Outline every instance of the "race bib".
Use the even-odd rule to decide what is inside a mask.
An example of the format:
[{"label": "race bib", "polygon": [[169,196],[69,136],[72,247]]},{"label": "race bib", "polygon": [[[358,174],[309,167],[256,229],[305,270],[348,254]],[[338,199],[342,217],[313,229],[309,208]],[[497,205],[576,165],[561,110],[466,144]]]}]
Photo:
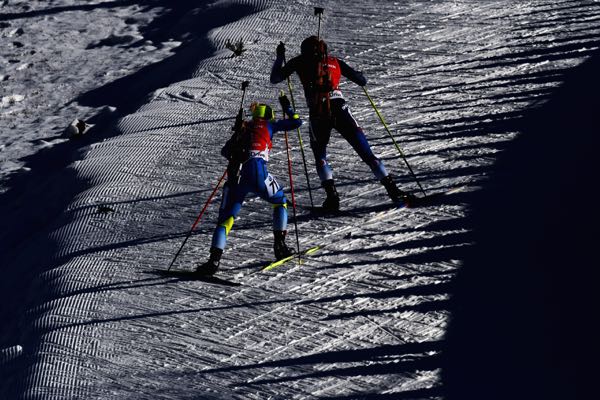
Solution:
[{"label": "race bib", "polygon": [[256,150],[252,150],[249,152],[249,156],[252,158],[261,158],[268,162],[269,159],[269,151],[267,150],[260,150],[262,151]]},{"label": "race bib", "polygon": [[334,90],[330,92],[330,99],[342,99],[344,98],[342,92],[339,90]]},{"label": "race bib", "polygon": [[269,197],[271,197],[280,190],[280,186],[274,177],[269,173],[266,178],[264,182],[267,190],[268,196]]}]

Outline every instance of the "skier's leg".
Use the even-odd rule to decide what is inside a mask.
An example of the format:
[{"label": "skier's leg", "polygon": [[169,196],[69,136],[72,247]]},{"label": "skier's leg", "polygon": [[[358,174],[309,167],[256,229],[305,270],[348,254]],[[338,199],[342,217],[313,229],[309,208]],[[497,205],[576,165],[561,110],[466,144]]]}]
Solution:
[{"label": "skier's leg", "polygon": [[311,119],[310,130],[310,145],[315,159],[317,171],[322,185],[326,192],[327,197],[323,204],[323,208],[328,210],[335,211],[339,210],[339,196],[337,192],[333,178],[333,171],[328,161],[326,149],[329,141],[332,125],[330,120],[315,119]]},{"label": "skier's leg", "polygon": [[287,200],[284,195],[282,202],[272,203],[273,211],[273,230],[275,231],[280,230],[278,231],[283,231],[287,229],[288,216],[287,207]]},{"label": "skier's leg", "polygon": [[375,156],[371,149],[367,139],[362,129],[352,115],[350,110],[347,104],[344,102],[340,104],[336,104],[335,111],[335,127],[348,142],[359,156],[370,168],[379,181],[389,174],[388,173],[383,162],[379,158]]},{"label": "skier's leg", "polygon": [[336,110],[335,127],[340,133],[350,144],[362,160],[369,166],[373,173],[385,188],[390,198],[395,203],[403,202],[409,205],[414,196],[399,189],[393,179],[388,173],[382,160],[375,156],[371,149],[363,130],[360,127],[352,115],[347,105],[345,103]]},{"label": "skier's leg", "polygon": [[256,182],[263,183],[257,193],[262,198],[272,204],[273,210],[274,251],[276,259],[281,259],[289,256],[295,253],[294,249],[287,246],[285,240],[287,233],[287,224],[288,218],[287,205],[288,203],[283,188],[271,174],[267,172],[266,164],[263,164],[263,168]]},{"label": "skier's leg", "polygon": [[245,196],[247,192],[242,185],[243,181],[238,183],[230,184],[229,182],[225,184],[221,203],[217,225],[213,233],[211,246],[209,260],[203,264],[199,265],[195,271],[197,275],[208,276],[214,274],[217,270],[219,266],[221,257],[223,253],[228,235],[233,225],[234,220],[240,211]]},{"label": "skier's leg", "polygon": [[316,165],[316,169],[321,182],[333,179],[333,170],[328,162],[327,151],[327,147],[330,137],[331,129],[331,123],[327,120],[315,118],[311,118],[309,127],[310,137],[310,146],[314,156]]},{"label": "skier's leg", "polygon": [[222,250],[225,248],[227,237],[234,223],[234,220],[240,212],[244,199],[248,191],[246,186],[242,179],[238,184],[230,185],[232,186],[226,185],[223,192],[223,196],[217,222],[217,226],[213,234],[212,242],[212,246]]},{"label": "skier's leg", "polygon": [[286,199],[282,189],[271,199],[273,206],[273,223],[274,245],[275,258],[278,260],[293,255],[296,251],[291,247],[287,246],[285,242],[287,231],[287,221],[288,217],[287,206],[287,199]]}]

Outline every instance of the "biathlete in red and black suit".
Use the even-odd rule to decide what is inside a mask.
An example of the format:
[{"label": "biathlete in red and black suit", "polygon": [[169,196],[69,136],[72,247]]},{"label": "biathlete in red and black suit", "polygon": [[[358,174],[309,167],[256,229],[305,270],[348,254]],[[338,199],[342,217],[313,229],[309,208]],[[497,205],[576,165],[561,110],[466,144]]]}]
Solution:
[{"label": "biathlete in red and black suit", "polygon": [[322,207],[330,211],[337,211],[339,207],[339,198],[333,178],[333,171],[328,161],[327,148],[332,128],[336,129],[348,142],[360,157],[370,168],[379,181],[383,184],[393,203],[409,203],[414,196],[399,189],[387,171],[382,161],[373,154],[364,132],[353,117],[339,86],[342,75],[362,87],[368,82],[362,73],[355,70],[342,60],[328,55],[326,43],[315,36],[310,36],[302,42],[300,55],[291,59],[284,66],[285,56],[285,48],[283,42],[277,46],[277,57],[272,67],[270,80],[273,84],[281,82],[296,71],[302,84],[310,115],[310,145],[315,158],[317,172],[327,195]]}]

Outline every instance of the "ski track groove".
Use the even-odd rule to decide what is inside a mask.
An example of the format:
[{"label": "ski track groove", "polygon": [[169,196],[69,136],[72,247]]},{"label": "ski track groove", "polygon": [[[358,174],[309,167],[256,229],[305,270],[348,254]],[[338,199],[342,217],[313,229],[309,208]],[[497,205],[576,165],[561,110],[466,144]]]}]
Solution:
[{"label": "ski track groove", "polygon": [[[35,287],[52,287],[54,299],[31,311],[39,316],[34,328],[43,333],[36,363],[31,366],[24,398],[187,398],[201,393],[208,398],[254,399],[273,398],[311,398],[374,392],[389,394],[438,385],[437,369],[370,375],[369,366],[390,367],[410,355],[389,354],[390,359],[295,363],[297,357],[407,343],[424,343],[441,339],[448,316],[443,304],[448,294],[432,290],[449,280],[461,263],[458,259],[412,262],[409,256],[468,245],[468,241],[429,245],[433,240],[468,233],[463,229],[431,230],[438,221],[459,221],[465,214],[464,204],[439,205],[420,209],[392,209],[355,216],[306,219],[298,223],[302,248],[319,243],[327,245],[301,264],[291,263],[266,274],[248,270],[272,257],[270,221],[264,202],[248,199],[232,231],[223,260],[222,277],[241,277],[242,287],[228,288],[192,282],[178,282],[146,274],[155,267],[165,268],[226,166],[218,153],[239,106],[240,82],[252,80],[246,98],[276,103],[277,87],[268,84],[268,73],[278,41],[286,42],[289,55],[296,54],[302,38],[314,32],[311,2],[236,1],[227,4],[250,4],[257,12],[208,33],[218,51],[200,63],[190,78],[157,91],[151,101],[119,122],[120,135],[87,147],[82,159],[69,167],[91,187],[78,195],[66,210],[54,236],[59,245],[52,268],[39,277]],[[496,146],[516,135],[508,129],[494,135],[459,119],[465,116],[480,119],[521,109],[540,99],[511,97],[501,106],[493,96],[557,86],[558,82],[511,84],[513,77],[577,64],[583,58],[575,52],[570,60],[528,63],[526,55],[511,64],[496,63],[495,58],[535,49],[538,42],[568,37],[578,30],[591,31],[598,15],[581,18],[580,10],[599,10],[593,2],[524,1],[510,8],[499,0],[483,3],[465,0],[436,2],[414,1],[401,10],[392,2],[347,4],[338,15],[335,1],[325,1],[323,34],[334,52],[362,69],[369,78],[368,89],[402,147],[426,187],[447,189],[477,182],[494,159]],[[334,132],[329,149],[344,209],[387,202],[385,191],[353,153],[348,144]],[[346,84],[344,88],[354,113],[391,173],[398,176],[402,187],[417,191],[396,151],[359,89]],[[220,199],[218,195],[174,268],[189,269],[206,257]],[[275,138],[270,171],[288,186],[283,139]],[[298,203],[307,205],[308,195],[297,150],[294,156]],[[316,205],[323,200],[312,165],[306,126],[302,130]],[[241,39],[248,46],[244,57],[232,57],[224,43]],[[307,114],[296,77],[292,81],[300,113]],[[468,168],[475,165],[480,172],[449,175],[448,168]],[[490,89],[490,80],[506,79],[507,85]],[[343,370],[355,366],[364,371],[345,377]],[[556,25],[569,13],[569,29]],[[108,206],[115,210],[101,215],[97,207]],[[362,21],[358,29],[347,30],[355,19]],[[295,134],[290,134],[293,150],[297,149]],[[514,26],[521,26],[526,33],[513,33]],[[290,222],[290,245],[296,242]],[[409,294],[417,288],[426,288],[425,293]],[[469,132],[447,130],[462,127]]]}]

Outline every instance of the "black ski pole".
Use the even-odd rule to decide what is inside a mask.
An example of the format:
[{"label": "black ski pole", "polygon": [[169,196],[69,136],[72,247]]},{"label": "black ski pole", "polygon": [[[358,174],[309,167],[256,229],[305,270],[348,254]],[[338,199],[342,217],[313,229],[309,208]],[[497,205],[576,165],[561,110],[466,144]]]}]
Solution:
[{"label": "black ski pole", "polygon": [[[311,207],[314,207],[312,192],[307,166],[305,153],[304,151],[303,140],[301,135],[300,128],[297,128],[297,132],[303,164],[309,195]],[[292,88],[291,81],[290,77],[288,75],[287,79],[287,83],[293,109],[296,110],[296,106]],[[284,54],[283,60],[285,65],[287,61]],[[284,42],[279,42],[282,44]]]},{"label": "black ski pole", "polygon": [[369,95],[365,87],[363,85],[363,90],[383,125],[385,129],[391,138],[393,142],[401,157],[404,161],[415,181],[419,187],[424,196],[426,196],[426,193],[420,183],[407,160],[404,154],[388,127],[383,117],[376,106],[372,99]]},{"label": "black ski pole", "polygon": [[317,16],[318,16],[318,27],[317,38],[320,39],[320,34],[321,18],[324,11],[324,8],[318,7],[314,7],[314,15]]},{"label": "black ski pole", "polygon": [[[287,129],[284,133],[286,147],[286,151],[288,160],[288,170],[290,182],[291,195],[292,199],[292,205],[294,220],[295,231],[297,246],[297,254],[300,254],[299,235],[297,223],[296,204],[295,199],[295,195],[293,181],[292,167],[290,150],[289,145]],[[283,114],[284,120],[286,116],[286,111],[282,105]],[[284,93],[282,89],[280,97],[284,96]]]},{"label": "black ski pole", "polygon": [[227,169],[221,177],[218,182],[205,204],[192,226],[170,264],[167,271],[169,271],[175,262],[185,245],[188,240],[191,236],[196,226],[200,221],[207,208],[211,201],[221,184],[221,183],[227,174]]}]

